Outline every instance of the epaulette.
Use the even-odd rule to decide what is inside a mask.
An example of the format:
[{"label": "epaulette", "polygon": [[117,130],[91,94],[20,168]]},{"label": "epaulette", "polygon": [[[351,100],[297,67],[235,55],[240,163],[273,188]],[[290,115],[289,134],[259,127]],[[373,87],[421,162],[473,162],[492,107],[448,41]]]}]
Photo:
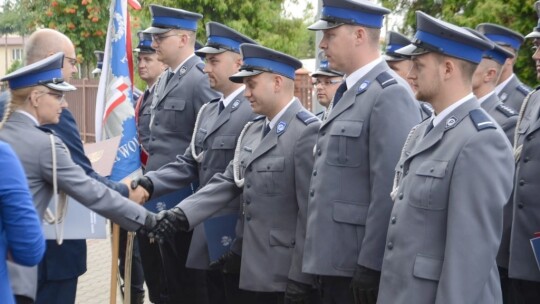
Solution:
[{"label": "epaulette", "polygon": [[263,119],[266,117],[263,115],[260,115],[256,116],[254,119],[253,117],[253,121],[258,121]]},{"label": "epaulette", "polygon": [[531,92],[531,89],[530,89],[524,85],[522,84],[521,84],[517,86],[517,90],[522,93],[522,94],[527,95]]},{"label": "epaulette", "polygon": [[382,88],[386,88],[386,87],[397,83],[397,80],[389,73],[385,71],[384,71],[377,76],[376,79],[380,84]]},{"label": "epaulette", "polygon": [[499,112],[503,113],[506,117],[509,117],[518,115],[518,113],[511,108],[503,104],[501,104],[496,107],[496,108]]},{"label": "epaulette", "polygon": [[481,109],[474,109],[469,112],[470,117],[478,131],[489,128],[496,128],[495,124],[485,112]]},{"label": "epaulette", "polygon": [[434,110],[432,106],[431,105],[424,102],[420,102],[420,106],[423,111],[430,116],[434,113]]},{"label": "epaulette", "polygon": [[319,119],[314,115],[310,112],[303,110],[296,114],[296,117],[306,125],[308,125],[316,121],[319,121]]},{"label": "epaulette", "polygon": [[203,72],[205,65],[203,62],[199,62],[201,63],[197,63],[196,66],[200,71],[204,73],[204,70]]}]

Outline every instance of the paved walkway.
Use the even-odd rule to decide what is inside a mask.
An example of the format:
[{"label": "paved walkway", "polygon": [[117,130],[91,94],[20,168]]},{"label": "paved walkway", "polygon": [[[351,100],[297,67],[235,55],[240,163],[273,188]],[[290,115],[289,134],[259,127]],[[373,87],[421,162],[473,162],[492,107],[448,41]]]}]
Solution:
[{"label": "paved walkway", "polygon": [[[109,304],[110,286],[111,258],[111,243],[109,238],[105,239],[95,240],[87,240],[88,249],[87,264],[87,272],[79,278],[78,285],[76,303],[79,304]],[[117,304],[123,304],[119,289],[117,292]],[[147,298],[144,302],[150,304],[150,302]]]}]

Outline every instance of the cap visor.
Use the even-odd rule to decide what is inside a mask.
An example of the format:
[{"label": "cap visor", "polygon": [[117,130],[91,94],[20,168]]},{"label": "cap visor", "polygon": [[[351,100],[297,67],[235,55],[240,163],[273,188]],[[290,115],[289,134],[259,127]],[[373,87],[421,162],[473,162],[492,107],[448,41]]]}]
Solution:
[{"label": "cap visor", "polygon": [[540,32],[534,31],[525,36],[526,39],[533,38],[540,38]]},{"label": "cap visor", "polygon": [[228,50],[224,49],[216,48],[213,47],[205,46],[195,51],[195,54],[198,56],[204,56],[207,54],[215,54],[222,53]]},{"label": "cap visor", "polygon": [[50,83],[42,84],[45,86],[51,89],[58,91],[68,92],[69,91],[74,91],[78,89],[74,86],[64,81],[65,82],[54,84],[55,83]]},{"label": "cap visor", "polygon": [[342,77],[342,75],[337,74],[329,72],[321,71],[316,71],[311,74],[311,77],[323,76],[334,77]]},{"label": "cap visor", "polygon": [[308,27],[308,30],[318,31],[319,30],[324,30],[334,28],[342,25],[345,23],[339,23],[329,22],[324,20],[320,20],[316,22]]},{"label": "cap visor", "polygon": [[152,54],[155,53],[155,50],[151,48],[135,48],[133,51],[133,52],[142,53]]},{"label": "cap visor", "polygon": [[156,34],[160,34],[168,32],[172,30],[171,28],[163,28],[153,27],[149,27],[143,31],[143,33]]},{"label": "cap visor", "polygon": [[403,57],[398,57],[387,55],[385,55],[383,56],[385,61],[390,62],[394,62],[406,60],[409,58]]},{"label": "cap visor", "polygon": [[262,73],[264,72],[259,70],[246,71],[248,70],[243,70],[229,77],[229,79],[233,82],[237,83],[241,83],[243,82],[243,78],[248,77],[255,76]]},{"label": "cap visor", "polygon": [[425,54],[429,52],[428,50],[418,47],[417,46],[413,44],[410,44],[406,46],[399,49],[395,51],[395,53],[408,57]]}]

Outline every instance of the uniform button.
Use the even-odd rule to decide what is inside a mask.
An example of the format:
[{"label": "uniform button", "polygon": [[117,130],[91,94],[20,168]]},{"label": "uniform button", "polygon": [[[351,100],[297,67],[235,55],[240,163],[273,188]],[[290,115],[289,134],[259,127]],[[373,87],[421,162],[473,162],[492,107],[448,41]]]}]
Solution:
[{"label": "uniform button", "polygon": [[313,172],[313,176],[316,176],[317,174],[317,170],[314,170]]},{"label": "uniform button", "polygon": [[394,224],[395,224],[397,220],[396,216],[393,216],[391,219],[391,223]]},{"label": "uniform button", "polygon": [[519,185],[522,186],[525,184],[525,180],[521,179],[519,182]]},{"label": "uniform button", "polygon": [[318,149],[317,152],[318,156],[322,155],[321,154],[321,149]]},{"label": "uniform button", "polygon": [[524,159],[524,163],[526,163],[531,159],[529,157],[525,157]]},{"label": "uniform button", "polygon": [[409,170],[405,170],[404,175],[405,176],[408,174]]},{"label": "uniform button", "polygon": [[394,249],[393,248],[393,243],[392,242],[388,242],[387,244],[387,248],[390,250]]},{"label": "uniform button", "polygon": [[519,209],[523,209],[524,205],[524,204],[520,202],[519,204],[518,202],[518,207]]},{"label": "uniform button", "polygon": [[343,127],[341,130],[341,133],[344,133],[345,131],[345,129]]},{"label": "uniform button", "polygon": [[249,189],[250,188],[250,184],[248,184],[245,186]]},{"label": "uniform button", "polygon": [[223,141],[220,145],[221,146],[223,147],[224,145]]},{"label": "uniform button", "polygon": [[240,163],[243,165],[244,163],[243,159]]},{"label": "uniform button", "polygon": [[291,243],[292,246],[295,246],[296,243],[295,240],[292,240]]},{"label": "uniform button", "polygon": [[401,193],[403,192],[399,193],[399,199],[402,200],[403,198],[403,193]]},{"label": "uniform button", "polygon": [[267,166],[267,170],[270,170],[271,167],[269,166]]},{"label": "uniform button", "polygon": [[403,164],[402,165],[401,163],[400,168],[403,168]]},{"label": "uniform button", "polygon": [[246,215],[246,220],[249,221],[251,220],[251,216],[250,215]]},{"label": "uniform button", "polygon": [[248,168],[249,173],[250,172],[252,172],[252,168],[250,165]]},{"label": "uniform button", "polygon": [[152,141],[155,141],[155,138],[152,138]]},{"label": "uniform button", "polygon": [[430,168],[430,172],[434,172],[434,168]]},{"label": "uniform button", "polygon": [[154,155],[154,152],[150,152],[150,155]]},{"label": "uniform button", "polygon": [[322,135],[320,136],[323,136],[327,133],[323,131],[324,132],[319,133]]},{"label": "uniform button", "polygon": [[203,171],[206,171],[207,169],[207,167],[203,167]]},{"label": "uniform button", "polygon": [[245,203],[246,205],[250,205],[251,202],[248,200],[246,200]]},{"label": "uniform button", "polygon": [[314,195],[314,191],[312,188],[310,191],[310,196],[313,197]]}]

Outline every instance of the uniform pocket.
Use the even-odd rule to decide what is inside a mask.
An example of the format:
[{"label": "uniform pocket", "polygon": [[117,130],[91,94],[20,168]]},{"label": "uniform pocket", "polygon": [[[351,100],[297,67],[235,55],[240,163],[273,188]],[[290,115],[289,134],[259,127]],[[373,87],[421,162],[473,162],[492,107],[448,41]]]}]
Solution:
[{"label": "uniform pocket", "polygon": [[334,254],[332,257],[333,266],[337,269],[342,270],[353,270],[356,266],[360,248],[365,232],[365,226],[368,209],[368,204],[359,204],[354,202],[334,201],[332,208],[332,217],[335,223],[331,226],[332,232],[332,240],[329,240],[332,248],[339,248],[340,254]]},{"label": "uniform pocket", "polygon": [[409,189],[410,195],[409,205],[410,204],[415,207],[433,210],[443,210],[447,208],[447,198],[445,194],[448,192],[448,185],[442,182],[446,174],[449,161],[430,160],[426,160],[416,169],[415,174],[409,184],[413,188]]},{"label": "uniform pocket", "polygon": [[435,281],[439,281],[442,271],[443,261],[436,258],[418,254],[415,259],[413,270],[413,275],[418,278],[430,280]]},{"label": "uniform pocket", "polygon": [[271,195],[276,195],[282,192],[282,186],[285,186],[286,181],[284,175],[285,161],[285,157],[268,157],[255,161],[254,168],[259,176],[256,182],[260,183],[258,189],[261,189],[264,194]]},{"label": "uniform pocket", "polygon": [[164,124],[168,130],[175,132],[186,132],[186,130],[182,130],[182,113],[185,109],[186,101],[181,99],[176,99],[170,98],[165,100],[163,104],[163,115],[161,115],[160,123]]},{"label": "uniform pocket", "polygon": [[360,165],[360,160],[357,156],[361,148],[361,142],[360,140],[363,127],[363,121],[347,121],[343,120],[341,121],[336,121],[333,123],[329,132],[330,136],[329,145],[333,149],[328,149],[328,155],[327,160],[328,164],[336,166],[357,167]]},{"label": "uniform pocket", "polygon": [[216,136],[212,143],[212,148],[211,146],[213,157],[216,162],[212,162],[213,169],[221,169],[218,171],[222,171],[234,157],[234,152],[236,145],[236,136],[232,135],[222,135],[220,136]]}]

